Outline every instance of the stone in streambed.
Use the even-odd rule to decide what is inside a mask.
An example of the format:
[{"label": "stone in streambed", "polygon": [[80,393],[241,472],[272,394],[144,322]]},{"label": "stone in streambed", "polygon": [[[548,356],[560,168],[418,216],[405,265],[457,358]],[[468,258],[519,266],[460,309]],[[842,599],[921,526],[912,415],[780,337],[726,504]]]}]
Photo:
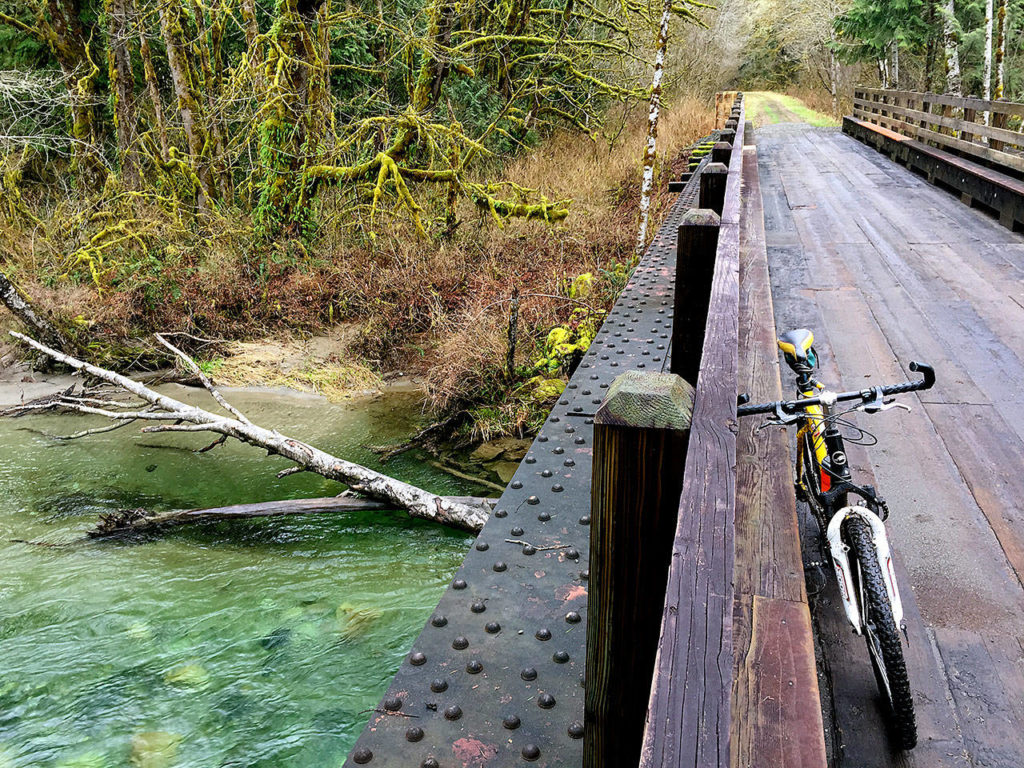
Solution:
[{"label": "stone in streambed", "polygon": [[209,675],[203,666],[195,662],[181,665],[167,672],[164,676],[164,682],[168,684],[180,687],[200,688],[206,685],[209,681]]},{"label": "stone in streambed", "polygon": [[93,751],[79,754],[73,757],[67,758],[56,763],[53,768],[109,768],[109,764],[102,753]]},{"label": "stone in streambed", "polygon": [[483,462],[491,461],[501,455],[504,449],[498,444],[498,440],[481,443],[470,455],[470,459],[474,461]]},{"label": "stone in streambed", "polygon": [[496,473],[503,483],[509,483],[512,479],[519,467],[519,463],[511,461],[495,461],[486,465],[488,469]]},{"label": "stone in streambed", "polygon": [[289,628],[282,627],[275,630],[260,640],[260,645],[267,650],[272,650],[286,644],[290,639],[292,632]]},{"label": "stone in streambed", "polygon": [[131,747],[131,765],[135,768],[169,768],[174,764],[178,747],[182,737],[178,734],[166,732],[153,731],[134,734],[132,738]]},{"label": "stone in streambed", "polygon": [[344,603],[337,608],[336,618],[341,636],[344,640],[352,640],[368,632],[376,622],[383,615],[382,611],[376,608],[365,606],[355,606],[350,603]]}]

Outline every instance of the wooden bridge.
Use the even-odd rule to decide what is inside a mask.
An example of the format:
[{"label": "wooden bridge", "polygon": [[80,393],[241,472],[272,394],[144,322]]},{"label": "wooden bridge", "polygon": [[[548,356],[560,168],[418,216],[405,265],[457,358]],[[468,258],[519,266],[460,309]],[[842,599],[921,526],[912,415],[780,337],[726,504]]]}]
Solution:
[{"label": "wooden bridge", "polygon": [[[795,124],[758,129],[755,140],[737,96],[712,154],[692,176],[672,186],[681,193],[674,207],[353,750],[347,765],[491,767],[525,765],[684,767],[955,766],[1018,768],[1024,764],[1024,517],[1024,239],[1016,234],[1022,136],[1014,130],[1024,106],[921,94],[862,91],[844,132]],[[912,753],[890,750],[867,651],[843,619],[835,584],[820,561],[817,527],[794,498],[786,433],[734,418],[737,391],[765,401],[783,397],[775,331],[813,327],[826,381],[850,389],[907,379],[910,359],[928,360],[938,371],[936,388],[908,399],[914,413],[859,418],[880,440],[874,447],[849,446],[856,477],[875,477],[893,512],[890,523],[908,623],[907,655],[921,742]]]}]

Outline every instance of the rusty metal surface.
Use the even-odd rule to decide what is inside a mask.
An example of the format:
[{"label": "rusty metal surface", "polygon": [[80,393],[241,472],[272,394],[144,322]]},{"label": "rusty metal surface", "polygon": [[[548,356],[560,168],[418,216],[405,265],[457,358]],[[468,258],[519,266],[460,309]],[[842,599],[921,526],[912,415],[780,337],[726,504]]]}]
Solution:
[{"label": "rusty metal surface", "polygon": [[676,232],[684,212],[695,203],[701,165],[680,195],[556,405],[422,633],[418,637],[349,756],[346,766],[511,766],[515,765],[578,766],[582,764],[585,652],[593,414],[616,375],[630,369],[665,370],[671,334]]}]

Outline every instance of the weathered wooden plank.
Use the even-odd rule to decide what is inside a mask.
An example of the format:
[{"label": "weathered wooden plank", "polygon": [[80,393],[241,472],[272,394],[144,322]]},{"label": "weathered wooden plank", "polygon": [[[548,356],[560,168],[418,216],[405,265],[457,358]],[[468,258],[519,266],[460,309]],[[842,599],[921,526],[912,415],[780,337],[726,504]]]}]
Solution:
[{"label": "weathered wooden plank", "polygon": [[965,743],[976,765],[988,768],[1019,768],[1024,762],[1024,650],[1015,638],[988,636],[960,630],[940,628],[935,630],[936,641],[943,661],[947,666],[952,694],[962,718]]},{"label": "weathered wooden plank", "polygon": [[[962,140],[974,143],[974,138],[983,137],[999,140],[1012,146],[1024,146],[1024,134],[1016,131],[986,125],[967,118],[970,110],[965,110],[964,118],[946,116],[904,107],[892,106],[889,115],[898,119],[887,121],[899,126],[910,137],[919,138],[918,129],[933,126],[949,129],[959,135]],[[854,99],[854,106],[868,107],[869,102]],[[868,115],[867,118],[870,122],[875,115]]]},{"label": "weathered wooden plank", "polygon": [[1008,115],[1024,116],[1024,103],[999,100],[985,100],[974,97],[901,90],[891,90],[868,88],[861,88],[860,91],[867,96],[895,96],[901,98],[911,98],[925,101],[931,104],[955,107],[960,109],[972,108],[978,111],[990,111]]},{"label": "weathered wooden plank", "polygon": [[737,715],[732,722],[732,768],[825,768],[826,762],[820,701],[817,695],[817,673],[812,646],[807,654],[811,630],[810,616],[805,603],[756,596],[737,596],[735,612],[734,637],[736,660],[735,711]]},{"label": "weathered wooden plank", "polygon": [[[737,385],[738,290],[741,176],[744,155],[756,151],[750,147],[734,152],[730,162],[700,374],[697,381],[692,424],[664,612],[640,765],[645,767],[712,766],[723,768],[729,764],[729,729],[732,676],[732,633],[735,485],[735,416]],[[737,126],[736,147],[743,147],[743,118]]]}]

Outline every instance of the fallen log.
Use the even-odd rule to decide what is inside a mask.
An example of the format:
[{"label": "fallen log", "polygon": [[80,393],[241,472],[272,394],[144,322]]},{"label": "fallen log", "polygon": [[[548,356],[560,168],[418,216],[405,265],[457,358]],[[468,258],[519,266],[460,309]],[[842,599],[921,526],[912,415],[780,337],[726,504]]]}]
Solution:
[{"label": "fallen log", "polygon": [[[65,352],[70,351],[73,347],[67,337],[50,321],[36,312],[30,303],[4,273],[0,270],[0,300],[25,326],[29,328],[49,346]],[[50,356],[45,355],[40,360],[47,361]]]},{"label": "fallen log", "polygon": [[127,424],[135,421],[159,422],[142,428],[143,433],[182,432],[212,432],[259,447],[293,461],[297,467],[345,484],[361,495],[384,502],[392,509],[404,509],[412,516],[430,520],[472,532],[479,532],[490,513],[484,506],[468,504],[444,498],[361,465],[338,458],[302,441],[252,423],[247,417],[225,399],[190,357],[157,333],[156,339],[182,361],[201,382],[211,396],[227,415],[214,413],[161,394],[138,382],[109,370],[82,361],[19,333],[11,332],[13,336],[56,361],[113,385],[135,396],[141,403],[109,402],[67,393],[58,397],[55,405],[83,413],[103,416],[116,422]]},{"label": "fallen log", "polygon": [[[143,509],[121,510],[101,516],[97,526],[86,533],[89,538],[102,538],[133,532],[184,524],[290,515],[331,513],[389,509],[394,508],[383,502],[354,497],[340,496],[318,498],[275,501],[233,505],[222,507],[179,510],[157,513],[150,513]],[[490,506],[488,499],[477,497],[443,497],[447,500],[472,505]]]}]

